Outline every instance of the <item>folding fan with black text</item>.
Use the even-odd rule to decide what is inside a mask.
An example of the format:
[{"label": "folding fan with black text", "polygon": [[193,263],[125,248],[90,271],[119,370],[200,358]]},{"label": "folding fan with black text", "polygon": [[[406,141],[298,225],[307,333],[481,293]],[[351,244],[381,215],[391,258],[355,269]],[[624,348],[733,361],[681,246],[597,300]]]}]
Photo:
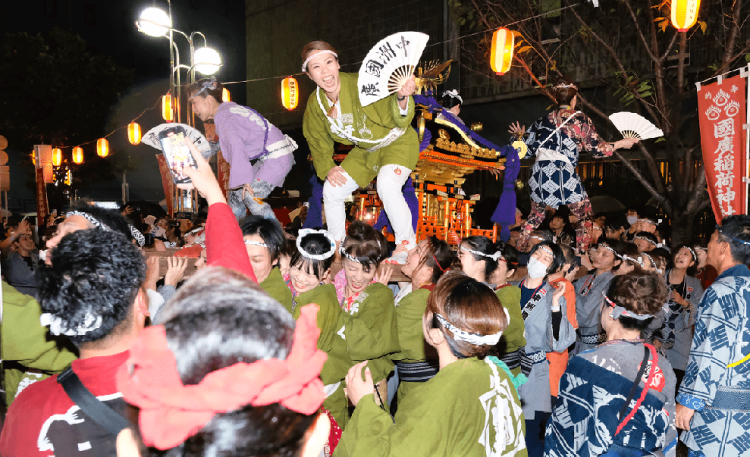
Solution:
[{"label": "folding fan with black text", "polygon": [[619,112],[608,116],[617,129],[622,133],[624,138],[636,138],[643,140],[661,137],[663,136],[663,131],[659,129],[652,123],[643,117],[635,113],[629,112]]},{"label": "folding fan with black text", "polygon": [[389,36],[380,41],[369,51],[362,64],[359,71],[358,82],[359,98],[362,106],[367,106],[392,94],[398,92],[413,74],[429,38],[427,34],[416,32],[400,32]]}]

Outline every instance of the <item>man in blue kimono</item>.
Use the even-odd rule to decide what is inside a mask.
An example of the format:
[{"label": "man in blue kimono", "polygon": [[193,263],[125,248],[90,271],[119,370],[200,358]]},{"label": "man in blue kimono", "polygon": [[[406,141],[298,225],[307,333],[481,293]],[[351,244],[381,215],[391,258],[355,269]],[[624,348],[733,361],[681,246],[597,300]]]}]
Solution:
[{"label": "man in blue kimono", "polygon": [[707,251],[707,262],[719,272],[717,280],[706,290],[699,308],[687,369],[677,397],[676,426],[685,430],[681,438],[690,449],[690,457],[719,456],[729,457],[746,455],[750,450],[750,361],[750,271],[746,265],[750,262],[750,215],[728,216],[711,236]]}]

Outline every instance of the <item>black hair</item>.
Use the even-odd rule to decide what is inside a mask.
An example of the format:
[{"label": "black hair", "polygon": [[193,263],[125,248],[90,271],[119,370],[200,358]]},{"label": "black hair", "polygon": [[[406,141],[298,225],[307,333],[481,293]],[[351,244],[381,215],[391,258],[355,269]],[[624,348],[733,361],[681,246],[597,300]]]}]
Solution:
[{"label": "black hair", "polygon": [[133,237],[128,222],[120,213],[114,210],[97,206],[88,200],[82,199],[70,208],[69,211],[77,211],[89,214],[100,222],[109,229],[121,233],[130,241]]},{"label": "black hair", "polygon": [[145,279],[145,261],[142,252],[120,233],[99,229],[76,230],[63,237],[51,253],[51,266],[41,266],[37,271],[38,298],[42,310],[62,319],[63,329],[74,329],[87,320],[101,318],[101,325],[96,329],[81,335],[68,336],[75,345],[101,340],[110,335],[134,310],[133,304],[139,289]]},{"label": "black hair", "polygon": [[550,221],[555,218],[559,218],[563,220],[566,224],[569,223],[570,209],[566,206],[560,206],[550,218]]},{"label": "black hair", "polygon": [[[224,87],[221,82],[212,78],[203,78],[188,87],[186,92],[188,99],[193,97],[200,92],[200,96],[204,98],[210,95],[220,104],[223,102],[222,95]],[[204,85],[210,85],[215,82],[215,89],[204,88]]]},{"label": "black hair", "polygon": [[722,221],[721,227],[716,228],[719,234],[718,241],[729,243],[731,254],[734,261],[740,264],[746,264],[750,263],[750,216],[746,215],[727,216]]},{"label": "black hair", "polygon": [[446,241],[440,240],[434,236],[430,236],[427,240],[428,242],[425,251],[425,255],[420,263],[425,265],[432,270],[430,282],[435,285],[441,277],[450,270],[457,269],[459,262],[453,251]]},{"label": "black hair", "polygon": [[687,248],[690,253],[693,265],[687,268],[686,274],[690,276],[694,276],[697,269],[698,261],[699,263],[697,254],[691,245],[687,244],[681,244],[672,249],[670,259],[671,263],[671,267],[674,268],[674,260],[679,251],[683,248]]},{"label": "black hair", "polygon": [[483,236],[469,236],[461,240],[461,244],[466,243],[470,249],[486,254],[488,256],[482,256],[467,252],[467,254],[471,255],[475,261],[485,261],[484,276],[483,282],[487,282],[498,266],[498,261],[489,256],[490,256],[501,250],[487,237]]},{"label": "black hair", "polygon": [[650,241],[652,241],[652,243],[655,247],[659,243],[657,237],[653,234],[649,232],[640,231],[635,234],[635,236],[642,238],[644,238]]},{"label": "black hair", "polygon": [[560,244],[556,245],[559,247],[563,255],[563,263],[556,272],[567,264],[575,268],[576,262],[576,255],[574,250],[571,246]]},{"label": "black hair", "polygon": [[447,93],[446,92],[442,99],[441,104],[442,107],[448,110],[456,106],[458,106],[462,105],[462,103],[458,97],[455,97]]},{"label": "black hair", "polygon": [[258,235],[267,246],[271,256],[272,264],[277,261],[281,253],[285,251],[287,242],[285,234],[278,221],[272,219],[268,219],[255,215],[249,215],[243,219],[241,225],[243,236]]},{"label": "black hair", "polygon": [[362,266],[364,271],[369,273],[372,267],[377,267],[382,260],[385,259],[388,253],[387,248],[387,242],[384,236],[370,225],[360,221],[355,221],[349,227],[346,238],[342,244],[345,253],[356,259]]},{"label": "black hair", "polygon": [[573,98],[577,95],[578,91],[576,84],[572,79],[566,76],[560,76],[555,81],[552,88],[552,92],[558,106],[566,105],[570,105]]},{"label": "black hair", "polygon": [[[169,348],[174,354],[181,380],[186,385],[197,385],[210,373],[240,362],[248,363],[271,358],[285,360],[292,348],[295,323],[291,315],[244,275],[221,267],[207,267],[194,275],[165,306],[161,313]],[[186,439],[184,443],[164,452],[152,450],[152,455],[163,455],[171,457],[204,456],[236,456],[261,455],[289,457],[298,455],[304,443],[305,435],[317,418],[316,414],[306,415],[290,410],[278,403],[263,406],[246,405],[230,412],[216,414],[200,431]]]},{"label": "black hair", "polygon": [[517,271],[519,261],[518,258],[518,252],[516,248],[508,243],[502,245],[498,242],[498,246],[503,253],[502,257],[506,260],[507,268],[508,272],[513,271]]},{"label": "black hair", "polygon": [[565,263],[565,259],[562,251],[558,245],[553,243],[549,241],[543,241],[532,248],[529,254],[530,258],[535,252],[543,247],[546,247],[551,250],[553,255],[553,259],[550,265],[547,269],[547,275],[557,272]]},{"label": "black hair", "polygon": [[[314,274],[318,279],[322,279],[323,274],[331,268],[335,256],[333,252],[327,259],[321,260],[311,259],[303,255],[299,250],[295,249],[291,255],[290,267],[298,266],[303,271]],[[302,237],[299,241],[301,247],[307,254],[318,255],[328,253],[332,250],[335,250],[335,246],[331,248],[331,243],[325,235],[318,233],[311,233]],[[287,243],[288,246],[293,243]]]}]

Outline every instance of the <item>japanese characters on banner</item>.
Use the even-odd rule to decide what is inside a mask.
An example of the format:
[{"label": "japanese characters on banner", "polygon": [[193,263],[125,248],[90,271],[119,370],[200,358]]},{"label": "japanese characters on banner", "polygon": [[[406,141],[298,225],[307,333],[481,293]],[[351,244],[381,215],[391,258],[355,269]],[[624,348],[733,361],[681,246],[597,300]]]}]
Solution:
[{"label": "japanese characters on banner", "polygon": [[713,210],[718,223],[726,216],[746,213],[746,186],[742,179],[746,176],[745,131],[743,127],[746,122],[746,80],[740,75],[698,88],[698,108],[702,150],[708,190]]}]

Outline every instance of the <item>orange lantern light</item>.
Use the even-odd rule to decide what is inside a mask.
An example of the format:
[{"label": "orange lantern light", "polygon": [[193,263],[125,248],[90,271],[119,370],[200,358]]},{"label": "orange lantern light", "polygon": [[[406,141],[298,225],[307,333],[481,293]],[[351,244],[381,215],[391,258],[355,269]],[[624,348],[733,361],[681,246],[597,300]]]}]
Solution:
[{"label": "orange lantern light", "polygon": [[72,155],[73,162],[76,164],[80,164],[83,163],[84,159],[83,150],[80,146],[76,146],[78,147],[73,148]]},{"label": "orange lantern light", "polygon": [[512,32],[506,28],[499,28],[493,33],[491,51],[490,63],[492,70],[496,72],[497,75],[502,75],[510,70],[513,57],[514,45],[514,36]]},{"label": "orange lantern light", "polygon": [[106,138],[102,138],[97,141],[97,154],[101,157],[103,158],[108,156],[109,154],[109,146],[108,141]]},{"label": "orange lantern light", "polygon": [[228,89],[224,88],[223,87],[222,94],[222,102],[231,102],[231,95]]},{"label": "orange lantern light", "polygon": [[281,85],[281,95],[282,105],[288,110],[293,110],[297,107],[298,103],[298,85],[296,79],[290,76],[283,79]]},{"label": "orange lantern light", "polygon": [[162,113],[163,119],[167,122],[173,122],[174,119],[172,102],[172,98],[170,94],[167,94],[162,97]]},{"label": "orange lantern light", "polygon": [[134,121],[129,124],[127,129],[128,139],[131,144],[136,145],[140,143],[141,139],[141,129],[139,124]]},{"label": "orange lantern light", "polygon": [[59,167],[62,163],[62,152],[60,148],[53,148],[52,153],[52,163],[55,167]]},{"label": "orange lantern light", "polygon": [[700,0],[671,0],[671,24],[680,32],[685,32],[697,22],[698,14],[700,6]]}]

